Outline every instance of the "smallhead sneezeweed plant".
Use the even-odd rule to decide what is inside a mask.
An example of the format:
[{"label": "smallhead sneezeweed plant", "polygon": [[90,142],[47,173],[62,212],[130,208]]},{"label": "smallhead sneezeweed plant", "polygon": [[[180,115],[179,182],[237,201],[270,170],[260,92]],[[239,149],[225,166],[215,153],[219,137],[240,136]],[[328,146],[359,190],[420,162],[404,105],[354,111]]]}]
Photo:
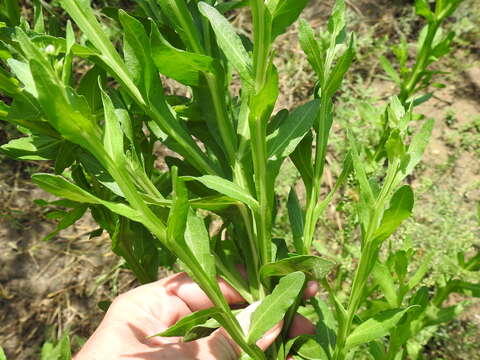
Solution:
[{"label": "smallhead sneezeweed plant", "polygon": [[[94,235],[107,231],[112,240],[112,247],[142,284],[156,280],[159,266],[175,266],[188,272],[215,304],[213,308],[192,314],[159,336],[183,336],[190,341],[223,326],[244,351],[244,359],[285,359],[289,353],[297,359],[341,360],[354,357],[359,348],[377,359],[419,358],[422,344],[412,341],[419,331],[455,317],[459,310],[441,307],[450,292],[479,295],[478,285],[447,278],[434,295],[429,287],[417,287],[428,271],[428,262],[411,275],[408,266],[415,251],[409,248],[389,254],[385,261],[378,257],[383,244],[412,213],[414,193],[405,180],[420,161],[434,125],[432,120],[424,121],[413,113],[414,107],[432,96],[423,93],[437,73],[428,66],[448,51],[453,36],[442,34],[442,22],[453,13],[462,0],[416,0],[416,12],[427,20],[413,60],[405,39],[393,48],[399,66],[382,57],[381,62],[388,76],[399,85],[399,95],[391,98],[381,115],[384,126],[377,149],[366,149],[344,128],[350,145],[335,185],[326,195],[321,191],[329,136],[335,116],[334,99],[355,56],[355,36],[347,31],[344,0],[337,0],[325,30],[318,35],[306,21],[299,20],[299,41],[317,77],[312,99],[291,110],[274,111],[279,93],[279,79],[272,44],[300,15],[309,0],[157,0],[138,0],[135,13],[109,8],[101,13],[120,28],[122,39],[112,43],[88,0],[63,0],[59,2],[70,18],[63,31],[56,20],[44,15],[40,1],[34,1],[33,25],[22,18],[16,0],[5,0],[0,7],[0,91],[0,119],[16,126],[24,136],[2,146],[3,153],[20,160],[54,160],[54,172],[34,174],[32,178],[37,185],[61,199],[52,203],[38,203],[66,209],[52,237],[81,218],[88,209],[100,228]],[[356,269],[348,291],[334,278],[341,265],[324,254],[314,253],[315,229],[322,214],[348,178],[355,187],[355,201],[361,242]],[[272,227],[276,220],[275,181],[286,159],[293,162],[300,175],[305,195],[302,201],[292,187],[287,204],[293,242],[272,238]],[[283,317],[286,330],[298,310],[317,324],[317,335],[288,339],[285,334],[264,354],[254,343]],[[260,301],[247,334],[243,332],[217,284],[220,275],[250,302]],[[251,37],[240,35],[225,15],[242,6],[248,8],[252,23]],[[307,280],[317,280],[328,294],[328,301],[317,298],[304,302],[301,295]],[[165,93],[160,75],[177,81],[188,89],[183,96]],[[177,155],[164,157],[168,170],[156,168],[156,145],[161,144]],[[467,271],[479,271],[479,255],[468,260],[460,253],[458,265]],[[365,170],[372,161],[383,164],[381,176]],[[212,222],[220,218],[222,224],[210,232]],[[248,276],[242,278],[236,266],[243,266]],[[242,86],[237,93],[230,87],[234,81]],[[78,67],[87,71],[78,79]]]}]

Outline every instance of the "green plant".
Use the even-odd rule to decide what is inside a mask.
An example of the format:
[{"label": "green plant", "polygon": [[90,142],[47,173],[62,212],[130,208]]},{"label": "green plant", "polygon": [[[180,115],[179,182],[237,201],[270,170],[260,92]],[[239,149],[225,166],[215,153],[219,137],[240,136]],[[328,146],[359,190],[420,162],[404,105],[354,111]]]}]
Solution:
[{"label": "green plant", "polygon": [[[280,88],[271,45],[299,16],[308,0],[197,1],[176,0],[140,1],[134,17],[121,9],[107,14],[121,26],[123,57],[104,32],[87,0],[64,0],[60,3],[84,35],[79,45],[70,21],[63,36],[49,31],[50,25],[44,23],[41,6],[36,2],[33,29],[6,3],[0,34],[3,66],[0,70],[0,89],[12,102],[0,102],[0,119],[15,125],[26,135],[1,147],[7,155],[22,160],[55,160],[54,174],[34,174],[32,180],[41,187],[62,199],[50,204],[66,208],[54,234],[75,222],[89,209],[102,230],[111,234],[113,251],[122,257],[141,283],[155,280],[159,266],[172,266],[178,258],[179,267],[188,272],[211,299],[215,307],[195,314],[160,335],[177,334],[180,328],[191,339],[194,326],[223,326],[250,359],[284,359],[292,351],[297,358],[346,359],[359,345],[368,344],[375,359],[389,359],[402,353],[404,342],[391,342],[388,352],[382,352],[377,339],[395,335],[396,328],[420,319],[420,305],[405,303],[404,268],[396,267],[401,296],[383,307],[371,307],[369,280],[381,264],[378,260],[381,246],[413,211],[413,190],[403,182],[420,161],[434,124],[428,119],[411,139],[412,106],[407,100],[420,89],[434,44],[424,40],[417,68],[408,77],[399,97],[393,97],[386,109],[388,129],[378,150],[386,155],[385,178],[365,171],[362,148],[348,131],[350,148],[335,186],[324,198],[320,197],[330,131],[334,117],[334,98],[355,55],[355,37],[346,33],[344,0],[337,0],[324,35],[319,40],[307,21],[300,22],[300,43],[318,78],[313,100],[291,111],[274,111]],[[361,252],[345,307],[327,276],[336,265],[332,260],[314,255],[312,247],[317,222],[336,193],[349,177],[359,195],[354,203],[361,231]],[[292,231],[293,245],[282,239],[272,239],[272,226],[276,219],[275,181],[285,160],[291,158],[301,176],[306,195],[305,210],[293,188],[287,204]],[[255,344],[263,333],[284,317],[286,331],[297,310],[309,313],[318,323],[316,336],[303,336],[289,340],[285,334],[265,355]],[[247,302],[260,301],[248,334],[244,334],[219,289],[216,276],[221,276],[241,293]],[[253,26],[252,40],[239,35],[223,14],[242,6],[250,6]],[[304,305],[301,294],[307,279],[318,280],[328,292],[331,308],[317,298]],[[187,96],[165,95],[159,73],[188,87]],[[180,156],[165,158],[170,171],[161,171],[155,167],[155,148],[159,142]],[[459,1],[438,1],[435,25],[451,13]],[[90,65],[88,71],[77,82],[75,66],[77,58]],[[229,91],[236,72],[242,85],[238,96]],[[220,230],[209,233],[213,213],[222,219]],[[390,254],[404,266],[409,260],[398,252]],[[246,267],[247,279],[239,275],[237,265]],[[425,1],[416,1],[423,15]]]}]

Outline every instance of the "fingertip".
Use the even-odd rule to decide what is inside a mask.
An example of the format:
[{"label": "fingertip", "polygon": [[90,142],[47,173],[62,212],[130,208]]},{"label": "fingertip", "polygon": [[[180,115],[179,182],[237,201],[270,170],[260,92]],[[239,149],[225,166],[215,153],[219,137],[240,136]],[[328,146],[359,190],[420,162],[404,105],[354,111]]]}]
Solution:
[{"label": "fingertip", "polygon": [[283,320],[278,323],[266,333],[265,334],[261,339],[256,342],[257,346],[264,351],[270,346],[273,344],[276,339],[276,338],[280,335],[284,322]]},{"label": "fingertip", "polygon": [[290,338],[294,338],[301,335],[313,335],[316,333],[316,329],[313,323],[309,320],[303,316],[299,314],[297,314],[293,320],[292,324],[289,331],[289,336]]},{"label": "fingertip", "polygon": [[317,281],[313,280],[309,281],[308,280],[306,287],[304,291],[304,298],[307,299],[313,297],[318,293],[319,289],[319,285]]}]

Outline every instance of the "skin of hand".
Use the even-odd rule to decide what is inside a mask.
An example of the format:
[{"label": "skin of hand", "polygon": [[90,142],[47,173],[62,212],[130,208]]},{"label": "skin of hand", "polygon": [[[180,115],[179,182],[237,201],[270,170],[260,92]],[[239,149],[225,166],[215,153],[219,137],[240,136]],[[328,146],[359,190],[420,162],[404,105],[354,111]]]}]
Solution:
[{"label": "skin of hand", "polygon": [[[185,273],[179,273],[153,283],[141,286],[119,296],[113,301],[100,325],[73,360],[111,360],[115,359],[144,360],[194,360],[235,360],[239,358],[241,350],[224,329],[220,328],[207,337],[192,342],[182,342],[182,338],[168,337],[149,337],[152,335],[164,331],[181,319],[193,312],[214,306],[206,295]],[[303,334],[315,334],[315,327],[305,318],[298,314],[293,322],[289,335],[293,337]],[[222,292],[229,304],[244,304],[244,299],[235,290],[220,278],[219,283]],[[256,344],[263,350],[267,349],[281,332],[282,321],[266,333]],[[254,303],[243,310],[237,317],[243,331],[248,330],[251,315],[259,303]],[[303,295],[308,298],[315,295],[319,285],[310,281]]]}]

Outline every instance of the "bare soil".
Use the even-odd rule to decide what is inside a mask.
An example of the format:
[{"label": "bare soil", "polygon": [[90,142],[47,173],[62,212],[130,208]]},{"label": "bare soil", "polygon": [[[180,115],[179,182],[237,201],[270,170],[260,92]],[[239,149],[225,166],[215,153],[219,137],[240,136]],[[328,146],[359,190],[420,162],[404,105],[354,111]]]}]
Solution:
[{"label": "bare soil", "polygon": [[[89,215],[70,229],[63,231],[49,242],[43,242],[43,238],[55,228],[55,222],[45,218],[45,209],[33,203],[34,199],[52,199],[49,195],[38,189],[29,182],[30,174],[39,171],[48,171],[49,164],[17,163],[0,157],[0,343],[4,348],[9,359],[25,360],[38,358],[39,349],[46,340],[56,338],[65,331],[77,336],[85,338],[91,334],[101,319],[103,312],[97,305],[100,301],[113,299],[116,295],[137,285],[131,273],[120,266],[119,259],[110,251],[110,239],[105,235],[95,238],[88,236],[96,227]],[[420,112],[437,119],[434,135],[425,155],[425,163],[434,165],[425,169],[422,176],[436,176],[435,167],[453,161],[452,171],[446,172],[440,179],[439,185],[450,191],[461,193],[467,210],[474,210],[475,203],[480,202],[480,168],[479,153],[460,149],[459,139],[449,139],[449,133],[480,114],[480,68],[478,58],[473,57],[466,60],[471,64],[449,87],[436,92],[436,97],[421,107]],[[286,55],[281,59],[283,68],[281,83],[284,87],[280,106],[289,107],[308,96],[313,81],[308,71],[297,71],[308,67],[307,62],[291,64],[289,54],[299,51],[294,31],[279,39],[279,46]],[[379,23],[393,23],[407,1],[396,1],[350,0],[349,4],[357,14],[365,19],[363,26]],[[319,19],[317,25],[325,20],[328,6],[317,2],[311,6],[306,14],[307,19]],[[461,321],[480,323],[479,304],[473,306],[462,316]],[[388,94],[392,89],[390,83],[375,79],[372,84],[379,94]],[[454,124],[448,124],[446,117],[448,111],[453,111],[457,120]],[[394,33],[391,27],[385,25],[378,34]],[[0,127],[0,144],[6,141]],[[452,354],[449,359],[463,359]]]}]

